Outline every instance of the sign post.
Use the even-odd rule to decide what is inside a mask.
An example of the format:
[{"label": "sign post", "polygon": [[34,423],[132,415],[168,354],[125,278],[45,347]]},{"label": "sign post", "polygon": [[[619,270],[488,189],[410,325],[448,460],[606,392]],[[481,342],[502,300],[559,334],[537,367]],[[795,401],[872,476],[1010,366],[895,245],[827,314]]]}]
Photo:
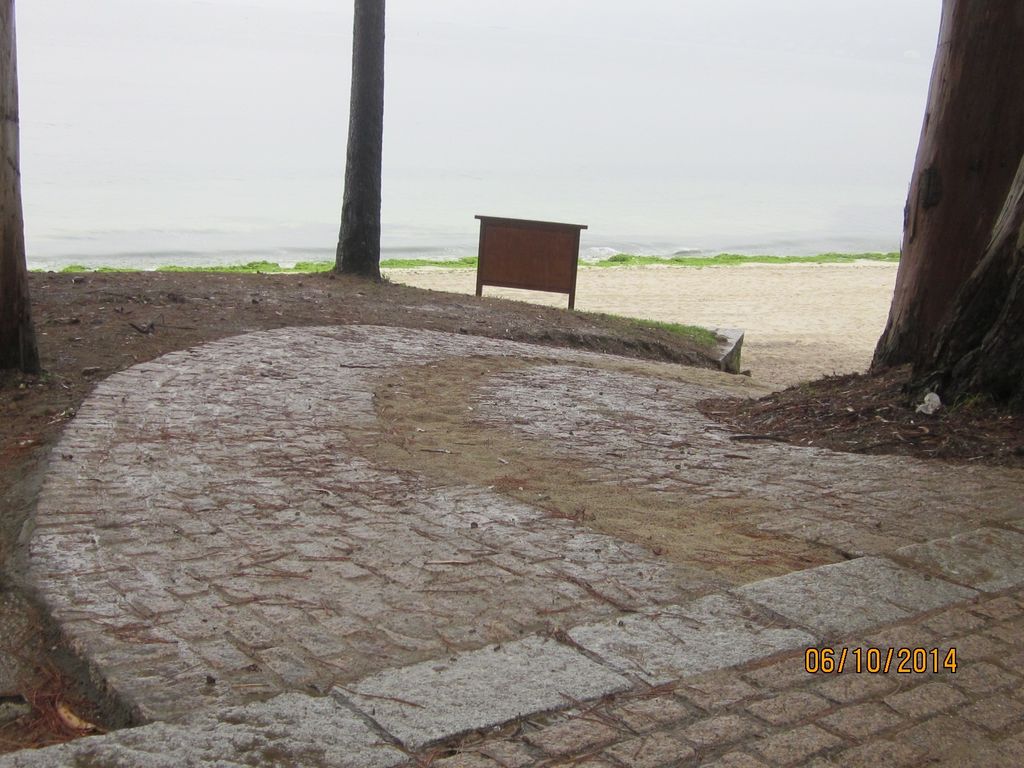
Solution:
[{"label": "sign post", "polygon": [[476,295],[481,297],[483,285],[563,293],[568,294],[568,309],[574,309],[580,234],[588,225],[583,225],[503,218],[477,215],[481,223],[478,256]]}]

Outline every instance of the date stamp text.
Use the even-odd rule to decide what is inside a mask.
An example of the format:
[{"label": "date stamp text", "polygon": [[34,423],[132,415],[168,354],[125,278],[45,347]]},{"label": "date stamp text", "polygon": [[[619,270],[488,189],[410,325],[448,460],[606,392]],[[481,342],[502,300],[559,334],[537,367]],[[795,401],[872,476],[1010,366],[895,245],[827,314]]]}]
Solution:
[{"label": "date stamp text", "polygon": [[810,647],[805,650],[804,657],[805,672],[812,674],[840,674],[844,672],[879,674],[894,672],[898,674],[918,674],[947,672],[955,673],[957,668],[957,652],[955,647],[945,649],[921,647],[854,647],[818,648]]}]

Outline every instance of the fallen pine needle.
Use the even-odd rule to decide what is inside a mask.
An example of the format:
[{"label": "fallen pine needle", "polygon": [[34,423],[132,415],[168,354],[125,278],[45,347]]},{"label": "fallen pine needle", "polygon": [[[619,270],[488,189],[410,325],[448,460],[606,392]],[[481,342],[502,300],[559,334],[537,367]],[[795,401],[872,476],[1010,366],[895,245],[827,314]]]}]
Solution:
[{"label": "fallen pine needle", "polygon": [[434,561],[426,561],[423,565],[470,565],[480,563],[476,560],[438,560]]},{"label": "fallen pine needle", "polygon": [[417,708],[423,708],[423,705],[396,697],[360,693],[344,687],[345,686],[336,686],[347,692],[364,698],[386,700]]}]

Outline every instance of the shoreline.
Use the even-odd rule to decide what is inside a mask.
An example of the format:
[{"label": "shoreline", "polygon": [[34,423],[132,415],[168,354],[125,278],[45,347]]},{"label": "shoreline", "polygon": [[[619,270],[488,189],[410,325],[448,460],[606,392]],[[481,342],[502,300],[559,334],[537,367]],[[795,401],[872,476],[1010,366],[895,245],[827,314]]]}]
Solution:
[{"label": "shoreline", "polygon": [[[865,262],[889,264],[899,262],[899,254],[894,252],[839,253],[829,252],[806,256],[721,253],[707,256],[688,255],[665,257],[619,253],[601,260],[579,261],[579,268],[678,267],[702,268],[759,265],[811,264],[845,264]],[[30,268],[31,273],[58,273],[179,272],[310,274],[329,271],[335,266],[333,261],[301,261],[283,265],[279,262],[258,260],[234,264],[184,265],[159,265],[149,268],[98,265],[68,264],[57,270]],[[478,257],[466,256],[461,258],[444,260],[416,259],[384,259],[379,263],[382,270],[426,269],[459,270],[476,269]]]},{"label": "shoreline", "polygon": [[[874,268],[889,269],[898,267],[898,262],[865,259],[845,262],[798,262],[782,261],[778,263],[768,262],[760,262],[721,264],[711,264],[700,266],[669,264],[628,264],[601,266],[579,263],[578,271],[595,270],[614,272],[630,271],[687,270],[701,271],[706,270],[755,270],[765,268],[771,269],[828,268]],[[389,267],[381,266],[382,273],[413,274],[433,274],[441,272],[463,273],[470,270],[463,267]],[[286,272],[281,274],[309,274],[296,272]]]}]

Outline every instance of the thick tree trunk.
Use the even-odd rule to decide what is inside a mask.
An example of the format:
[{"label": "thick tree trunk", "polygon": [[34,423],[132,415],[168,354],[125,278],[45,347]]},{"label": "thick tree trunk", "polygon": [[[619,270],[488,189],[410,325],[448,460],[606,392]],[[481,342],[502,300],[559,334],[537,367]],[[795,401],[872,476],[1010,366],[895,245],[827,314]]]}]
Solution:
[{"label": "thick tree trunk", "polygon": [[14,4],[13,0],[0,0],[0,118],[2,122],[0,133],[0,240],[0,369],[18,368],[26,372],[37,372],[39,368],[37,345],[31,318],[26,267],[19,153],[19,129]]},{"label": "thick tree trunk", "polygon": [[938,47],[929,92],[928,104],[905,214],[902,254],[888,324],[876,348],[873,364],[876,368],[923,360],[960,287],[972,273],[986,250],[994,225],[1024,150],[1024,99],[1021,94],[1024,63],[1024,4],[1016,0],[944,0]]},{"label": "thick tree trunk", "polygon": [[990,243],[976,269],[961,289],[949,318],[939,330],[929,356],[915,368],[919,380],[915,388],[938,390],[947,403],[977,394],[1005,403],[1016,410],[1024,411],[1024,157],[1022,157],[1014,180],[993,229]]},{"label": "thick tree trunk", "polygon": [[335,269],[343,273],[356,274],[379,280],[382,153],[384,94],[385,0],[356,0],[354,14],[353,55],[349,126],[343,207]]}]

